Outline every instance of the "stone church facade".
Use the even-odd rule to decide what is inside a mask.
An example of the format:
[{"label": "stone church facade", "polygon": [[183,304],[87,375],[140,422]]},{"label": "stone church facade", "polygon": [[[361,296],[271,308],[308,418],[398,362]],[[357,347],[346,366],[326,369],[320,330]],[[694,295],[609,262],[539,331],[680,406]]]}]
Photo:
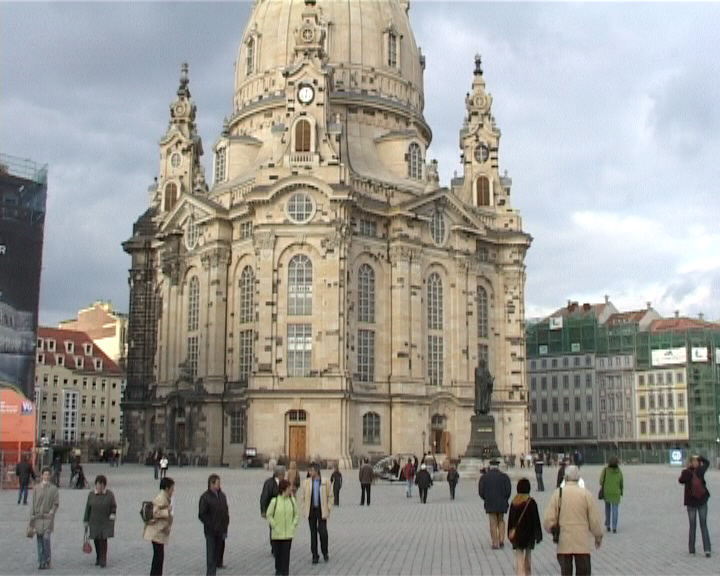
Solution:
[{"label": "stone church facade", "polygon": [[170,110],[169,129],[160,142],[160,169],[150,192],[149,206],[122,247],[131,256],[127,391],[124,405],[130,457],[158,448],[194,456],[206,455],[211,464],[239,464],[247,447],[262,455],[338,460],[345,467],[359,456],[428,450],[452,457],[463,456],[469,440],[474,389],[473,374],[479,358],[485,356],[495,380],[492,408],[501,452],[526,452],[529,446],[524,353],[524,257],[531,242],[511,201],[511,180],[499,174],[499,137],[479,58],[475,61],[460,138],[463,173],[446,188],[439,184],[437,164],[426,156],[433,135],[423,116],[425,59],[414,40],[408,16],[409,2],[345,0],[257,0],[240,44],[235,70],[234,108],[212,148],[212,186],[206,183],[186,65]]}]

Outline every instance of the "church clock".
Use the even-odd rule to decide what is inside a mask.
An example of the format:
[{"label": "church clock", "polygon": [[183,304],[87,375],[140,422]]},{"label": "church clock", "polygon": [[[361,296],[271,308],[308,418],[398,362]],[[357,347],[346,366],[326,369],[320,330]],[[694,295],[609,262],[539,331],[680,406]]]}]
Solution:
[{"label": "church clock", "polygon": [[313,101],[315,93],[314,89],[311,85],[307,84],[301,84],[298,91],[298,99],[300,103],[305,105],[309,104]]}]

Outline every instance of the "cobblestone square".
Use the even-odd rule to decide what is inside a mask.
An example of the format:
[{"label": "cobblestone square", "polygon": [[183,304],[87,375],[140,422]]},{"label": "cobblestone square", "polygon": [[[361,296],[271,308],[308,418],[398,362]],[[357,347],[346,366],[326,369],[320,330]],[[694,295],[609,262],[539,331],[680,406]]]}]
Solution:
[{"label": "cobblestone square", "polygon": [[[330,539],[330,562],[311,565],[308,524],[302,518],[291,551],[291,573],[307,575],[400,574],[513,574],[512,548],[491,551],[488,524],[477,490],[477,480],[461,479],[455,502],[450,501],[447,483],[436,481],[425,506],[419,504],[416,489],[412,500],[406,498],[402,484],[377,483],[372,489],[372,506],[359,507],[360,489],[356,470],[345,470],[340,507],[334,509],[328,524]],[[703,557],[699,528],[696,558],[687,553],[688,521],[682,502],[682,487],[676,482],[681,470],[664,466],[624,466],[625,497],[621,503],[618,534],[606,534],[601,548],[592,554],[594,574],[718,574],[717,560]],[[109,542],[108,567],[102,571],[94,566],[94,555],[82,554],[83,514],[87,492],[67,489],[67,470],[63,474],[61,502],[52,539],[52,574],[148,574],[152,552],[150,544],[142,539],[141,501],[154,497],[158,488],[151,469],[133,464],[111,469],[104,465],[85,465],[88,480],[105,473],[119,503],[115,537]],[[229,500],[231,519],[225,559],[228,568],[220,574],[274,574],[274,567],[267,540],[268,530],[259,513],[259,495],[268,471],[224,469],[219,471]],[[165,559],[165,574],[198,575],[205,573],[205,544],[201,525],[197,517],[197,502],[212,468],[173,468],[168,475],[176,481],[175,520]],[[26,574],[37,572],[35,541],[24,537],[30,507],[16,505],[17,493],[6,489],[0,495],[0,574]],[[548,534],[532,555],[535,574],[559,574],[552,541]],[[708,519],[711,540],[720,538],[720,517],[714,497],[710,497]],[[596,495],[601,467],[588,465],[581,470],[588,489]],[[720,491],[720,474],[714,469],[707,474],[708,489],[716,498]],[[551,493],[536,493],[534,475],[529,475],[542,513]],[[545,470],[546,487],[554,486],[557,468]],[[517,468],[510,472],[514,484],[525,471]]]}]

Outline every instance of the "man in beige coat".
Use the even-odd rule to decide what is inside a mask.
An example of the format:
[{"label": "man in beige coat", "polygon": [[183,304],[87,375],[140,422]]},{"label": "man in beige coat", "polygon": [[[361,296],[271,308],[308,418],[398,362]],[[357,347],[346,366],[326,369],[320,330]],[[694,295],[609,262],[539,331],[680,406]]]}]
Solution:
[{"label": "man in beige coat", "polygon": [[559,526],[559,541],[557,541],[557,556],[561,569],[561,576],[573,576],[573,559],[577,576],[591,575],[591,537],[595,538],[595,547],[600,548],[603,535],[603,525],[594,499],[591,493],[577,484],[580,477],[579,468],[573,465],[565,469],[565,486],[555,491],[545,511],[543,524],[547,532],[552,533],[554,528]]},{"label": "man in beige coat", "polygon": [[59,505],[59,492],[57,487],[50,482],[51,476],[51,469],[47,467],[42,470],[42,480],[40,484],[35,486],[33,492],[30,525],[37,535],[38,569],[49,569],[51,562],[51,536],[54,526],[54,518]]},{"label": "man in beige coat", "polygon": [[303,489],[303,508],[305,516],[309,521],[311,536],[311,542],[312,564],[318,564],[319,558],[317,540],[319,533],[322,554],[325,562],[329,561],[327,522],[334,502],[330,497],[332,489],[328,479],[321,478],[319,464],[312,463],[310,469],[310,477],[305,479]]}]

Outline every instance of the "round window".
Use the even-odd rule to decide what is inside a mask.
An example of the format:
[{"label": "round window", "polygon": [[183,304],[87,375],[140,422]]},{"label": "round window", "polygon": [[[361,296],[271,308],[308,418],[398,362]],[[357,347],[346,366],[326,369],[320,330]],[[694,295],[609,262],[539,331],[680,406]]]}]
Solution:
[{"label": "round window", "polygon": [[446,226],[445,219],[442,213],[435,211],[430,222],[430,233],[434,243],[437,245],[444,245],[446,238]]},{"label": "round window", "polygon": [[291,221],[297,224],[301,224],[309,222],[314,214],[315,207],[312,199],[307,193],[295,193],[289,199],[287,205],[287,214]]},{"label": "round window", "polygon": [[185,240],[186,248],[191,251],[197,246],[200,234],[200,228],[193,214],[188,219],[186,226],[185,233]]}]

